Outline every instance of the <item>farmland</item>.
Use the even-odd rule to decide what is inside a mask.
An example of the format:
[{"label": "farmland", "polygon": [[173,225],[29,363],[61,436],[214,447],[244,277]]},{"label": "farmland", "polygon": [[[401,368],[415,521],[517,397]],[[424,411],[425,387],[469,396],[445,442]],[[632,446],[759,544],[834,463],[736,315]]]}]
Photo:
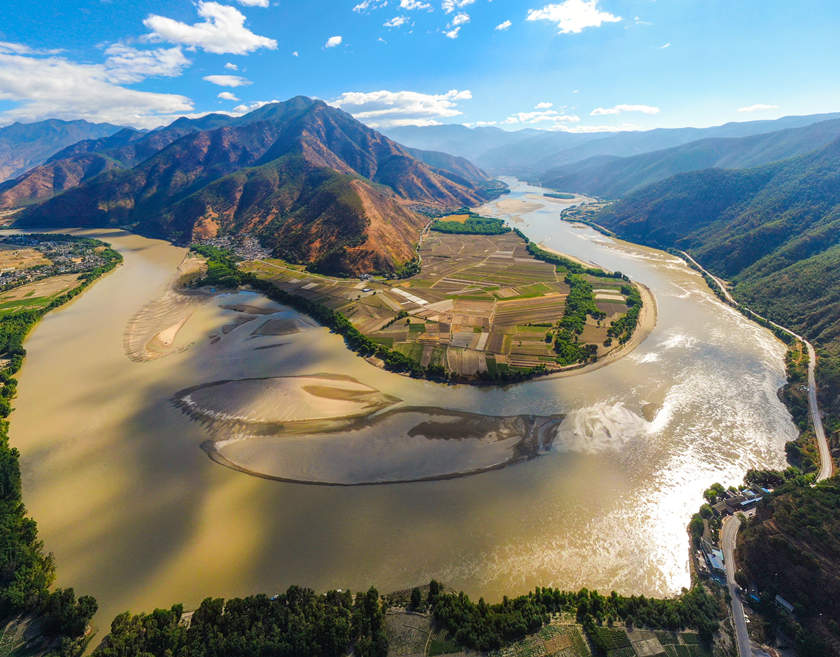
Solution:
[{"label": "farmland", "polygon": [[[600,359],[620,346],[610,339],[609,327],[628,313],[627,282],[588,271],[571,278],[564,266],[539,260],[530,254],[524,238],[512,231],[494,235],[454,234],[431,231],[425,237],[419,252],[422,265],[419,274],[405,280],[333,278],[308,272],[303,267],[272,259],[244,263],[240,266],[286,292],[301,296],[340,312],[366,337],[417,362],[423,368],[435,367],[437,371],[459,379],[479,378],[492,380],[506,374],[531,371],[535,368],[555,371]],[[590,300],[585,320],[569,338],[580,347],[572,361],[559,358],[556,343],[570,293],[570,283],[583,284]]]}]

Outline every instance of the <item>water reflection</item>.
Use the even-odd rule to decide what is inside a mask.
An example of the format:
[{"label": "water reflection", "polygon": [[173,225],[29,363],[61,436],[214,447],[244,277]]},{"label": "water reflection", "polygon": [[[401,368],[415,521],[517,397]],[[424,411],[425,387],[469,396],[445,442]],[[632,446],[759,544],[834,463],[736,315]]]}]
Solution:
[{"label": "water reflection", "polygon": [[[688,584],[686,524],[709,482],[737,483],[749,467],[783,466],[783,446],[796,432],[775,391],[784,382],[783,349],[769,332],[751,324],[711,295],[700,277],[669,255],[612,240],[585,228],[560,222],[561,202],[531,196],[541,190],[517,185],[511,197],[540,203],[540,209],[518,213],[518,226],[537,242],[607,268],[621,270],[653,290],[659,305],[659,326],[633,354],[600,370],[569,379],[539,380],[503,389],[445,386],[383,372],[347,351],[340,338],[294,314],[297,331],[256,337],[253,346],[278,345],[268,349],[234,350],[228,337],[240,331],[252,333],[257,321],[223,332],[238,312],[212,303],[198,304],[174,337],[167,357],[138,363],[126,358],[123,341],[126,326],[140,309],[162,296],[185,251],[164,243],[112,231],[103,235],[124,252],[127,263],[69,306],[48,316],[29,338],[12,425],[12,442],[22,450],[25,499],[59,565],[59,584],[97,595],[101,604],[100,624],[126,609],[146,609],[182,601],[192,606],[208,595],[237,595],[281,589],[292,583],[324,587],[398,589],[435,578],[490,600],[543,585],[672,595]],[[208,439],[205,429],[170,403],[177,391],[224,380],[320,375],[347,375],[364,385],[402,400],[397,408],[428,407],[498,416],[566,416],[557,428],[552,451],[539,459],[468,478],[380,487],[320,488],[260,479],[216,465],[199,448]]]}]

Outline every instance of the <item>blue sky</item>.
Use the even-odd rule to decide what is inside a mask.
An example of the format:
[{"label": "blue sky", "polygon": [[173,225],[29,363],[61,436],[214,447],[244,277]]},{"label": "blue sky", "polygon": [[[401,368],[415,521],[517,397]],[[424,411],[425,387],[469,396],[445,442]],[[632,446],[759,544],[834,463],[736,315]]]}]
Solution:
[{"label": "blue sky", "polygon": [[241,113],[261,103],[302,94],[321,98],[380,128],[406,124],[443,123],[583,131],[712,125],[725,122],[840,110],[840,3],[832,0],[391,0],[49,0],[42,2],[7,2],[0,4],[0,124],[53,117],[76,118],[152,127],[179,116],[218,111]]}]

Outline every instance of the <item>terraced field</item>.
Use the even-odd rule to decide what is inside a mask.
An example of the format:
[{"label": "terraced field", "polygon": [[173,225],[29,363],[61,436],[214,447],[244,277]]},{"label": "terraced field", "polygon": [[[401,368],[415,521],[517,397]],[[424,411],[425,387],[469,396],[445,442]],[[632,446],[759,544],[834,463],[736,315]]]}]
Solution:
[{"label": "terraced field", "polygon": [[[466,235],[429,232],[420,248],[421,272],[414,277],[400,281],[375,278],[364,280],[332,278],[307,272],[301,267],[275,260],[245,263],[242,267],[270,280],[279,288],[323,304],[344,314],[359,330],[373,340],[410,357],[424,367],[436,365],[460,377],[545,366],[551,370],[559,369],[550,332],[563,317],[570,288],[563,271],[530,255],[524,240],[513,232],[497,235]],[[596,305],[606,316],[599,320],[589,316],[580,341],[594,345],[599,358],[614,349],[606,334],[610,323],[628,311],[620,282],[587,275],[594,290]]]}]

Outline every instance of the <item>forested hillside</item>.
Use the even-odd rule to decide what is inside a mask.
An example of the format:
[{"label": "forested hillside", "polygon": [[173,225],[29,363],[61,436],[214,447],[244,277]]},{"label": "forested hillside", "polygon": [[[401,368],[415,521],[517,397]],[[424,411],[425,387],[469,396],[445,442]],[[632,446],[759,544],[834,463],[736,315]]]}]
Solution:
[{"label": "forested hillside", "polygon": [[728,171],[714,169],[678,175],[633,193],[602,211],[596,220],[623,237],[656,246],[686,249],[707,268],[732,282],[734,295],[753,309],[809,337],[820,350],[819,375],[821,401],[830,414],[828,428],[836,451],[840,432],[840,336],[840,139],[815,153],[755,169]]},{"label": "forested hillside", "polygon": [[[787,484],[768,500],[759,505],[756,517],[750,521],[741,535],[738,559],[750,581],[755,582],[763,593],[762,610],[771,622],[771,629],[780,628],[797,640],[800,657],[837,654],[840,647],[840,572],[836,565],[840,562],[840,478],[836,477],[813,487],[792,482]],[[797,628],[790,617],[775,605],[775,597],[778,593],[796,608],[796,615],[805,628]]]},{"label": "forested hillside", "polygon": [[824,147],[840,136],[840,120],[835,119],[803,127],[740,138],[716,138],[704,139],[676,147],[629,157],[601,156],[551,169],[541,177],[542,184],[551,188],[608,198],[619,198],[634,190],[680,173],[711,168],[737,169],[761,166],[781,160],[809,153]]}]

